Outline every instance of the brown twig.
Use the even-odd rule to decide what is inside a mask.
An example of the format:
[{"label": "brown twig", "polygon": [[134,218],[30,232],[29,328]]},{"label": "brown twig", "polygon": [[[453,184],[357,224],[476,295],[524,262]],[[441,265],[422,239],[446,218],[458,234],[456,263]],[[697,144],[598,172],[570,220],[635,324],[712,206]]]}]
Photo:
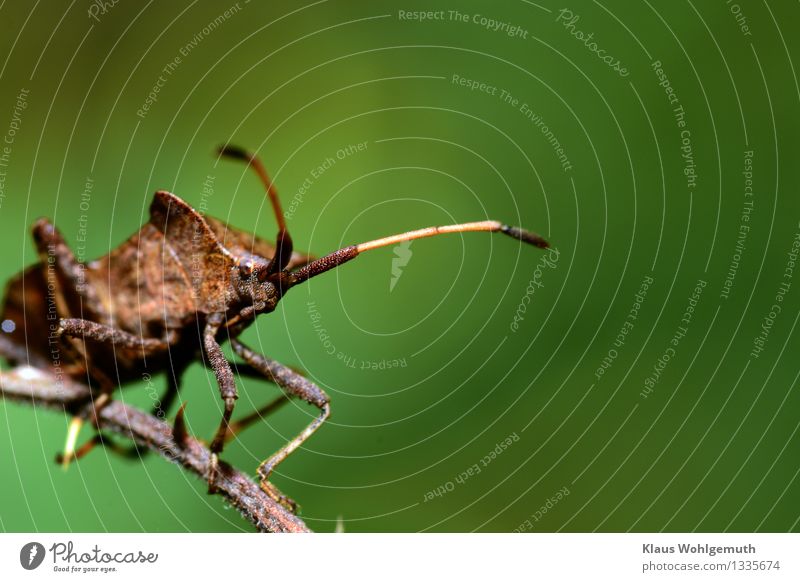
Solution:
[{"label": "brown twig", "polygon": [[[206,479],[211,453],[204,445],[181,430],[180,421],[176,430],[153,416],[118,401],[114,401],[101,409],[98,420],[101,428],[131,439],[139,446],[144,447]],[[271,498],[250,478],[221,460],[219,466],[219,476],[216,482],[216,493],[222,496],[261,532],[310,532],[301,520]],[[0,395],[7,399],[88,416],[90,410],[84,405],[91,394],[87,386],[59,378],[35,368],[21,366],[0,373]]]}]

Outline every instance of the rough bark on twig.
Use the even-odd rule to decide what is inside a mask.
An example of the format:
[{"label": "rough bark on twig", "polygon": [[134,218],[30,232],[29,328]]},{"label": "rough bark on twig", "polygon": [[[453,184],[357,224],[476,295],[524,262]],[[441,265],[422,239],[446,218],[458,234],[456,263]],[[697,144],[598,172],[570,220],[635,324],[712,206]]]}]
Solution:
[{"label": "rough bark on twig", "polygon": [[[176,463],[202,478],[206,478],[211,453],[202,443],[187,435],[183,435],[182,443],[176,442],[173,433],[173,428],[151,415],[116,400],[100,410],[99,423],[101,428],[133,440],[138,446],[145,447],[166,459]],[[219,477],[216,483],[217,493],[223,497],[261,532],[306,532],[310,531],[301,520],[271,498],[250,478],[221,460],[219,466]],[[21,366],[0,373],[0,395],[5,399],[88,415],[89,410],[85,408],[81,413],[79,404],[86,402],[90,394],[87,386],[56,377],[35,368]]]}]

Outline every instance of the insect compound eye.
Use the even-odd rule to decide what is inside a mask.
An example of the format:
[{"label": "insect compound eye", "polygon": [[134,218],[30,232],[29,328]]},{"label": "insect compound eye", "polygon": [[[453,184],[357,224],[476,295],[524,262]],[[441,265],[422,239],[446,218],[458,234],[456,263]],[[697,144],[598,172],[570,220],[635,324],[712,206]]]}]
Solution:
[{"label": "insect compound eye", "polygon": [[269,263],[263,259],[255,255],[244,255],[240,260],[238,264],[239,274],[240,280],[251,287],[259,285],[265,281],[268,275],[269,269]]},{"label": "insect compound eye", "polygon": [[254,263],[251,261],[244,261],[239,267],[240,273],[242,278],[247,279],[253,276],[254,270]]},{"label": "insect compound eye", "polygon": [[239,266],[239,277],[242,282],[246,284],[253,285],[257,280],[257,265],[252,261],[243,261]]},{"label": "insect compound eye", "polygon": [[252,285],[263,283],[267,279],[268,273],[268,265],[262,262],[253,260],[242,261],[240,265],[240,276],[243,281],[247,281]]}]

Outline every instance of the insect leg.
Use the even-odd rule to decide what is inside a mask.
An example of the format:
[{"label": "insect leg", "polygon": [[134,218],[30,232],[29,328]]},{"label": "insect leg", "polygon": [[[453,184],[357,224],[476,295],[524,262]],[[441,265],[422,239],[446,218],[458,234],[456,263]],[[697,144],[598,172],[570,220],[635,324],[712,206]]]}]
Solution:
[{"label": "insect leg", "polygon": [[[175,365],[172,370],[167,372],[167,388],[160,400],[153,405],[151,414],[161,420],[166,422],[167,416],[172,405],[177,397],[179,392],[182,375],[185,370],[185,366],[179,366]],[[146,456],[151,450],[147,448],[140,448],[134,445],[117,452],[122,452],[127,457],[136,459]]]},{"label": "insect leg", "polygon": [[210,445],[211,457],[208,480],[209,493],[214,493],[216,489],[214,484],[217,476],[218,456],[223,450],[230,421],[238,395],[232,370],[216,338],[217,333],[224,320],[224,314],[211,314],[208,319],[204,332],[204,346],[209,365],[213,370],[219,386],[220,394],[224,404],[223,414],[218,428]]},{"label": "insect leg", "polygon": [[[85,266],[78,261],[56,227],[46,219],[42,218],[35,222],[32,228],[32,233],[39,258],[43,265],[53,264],[60,280],[56,284],[56,303],[60,313],[65,317],[71,315],[68,308],[66,292],[74,293],[80,301],[78,308],[82,316],[89,315],[98,316],[97,309],[102,305],[93,287],[87,284],[85,278]],[[62,289],[62,284],[67,287]]]},{"label": "insect leg", "polygon": [[[83,319],[65,318],[59,320],[58,333],[65,337],[73,339],[72,343],[83,354],[87,354],[86,346],[81,346],[80,340],[88,340],[117,347],[140,349],[144,355],[148,355],[169,349],[169,344],[163,340],[150,338],[141,338],[126,331]],[[99,396],[94,399],[93,416],[93,423],[97,426],[97,416],[102,408],[110,402],[111,395],[116,385],[99,366],[90,366],[89,375],[99,380],[101,392]],[[64,453],[69,457],[70,451]]]},{"label": "insect leg", "polygon": [[[88,290],[89,286],[82,284],[83,270],[84,266],[77,260],[59,232],[47,219],[41,218],[35,222],[32,228],[32,234],[40,261],[45,266],[48,287],[53,289],[53,299],[59,317],[71,317],[73,314],[70,308],[69,298],[73,299],[73,307],[77,307],[81,313],[86,307],[89,312],[90,306],[101,305],[93,292]],[[74,353],[76,362],[88,362],[89,358],[81,345],[76,341],[70,341],[68,345]],[[111,383],[109,379],[103,377],[97,379],[106,390],[105,384]],[[75,296],[81,300],[79,305],[74,305]],[[70,296],[66,294],[71,291]]]},{"label": "insect leg", "polygon": [[229,424],[228,431],[226,435],[226,442],[230,441],[239,433],[251,425],[261,420],[266,416],[277,410],[290,401],[287,394],[279,396],[275,399],[257,410]]},{"label": "insect leg", "polygon": [[172,405],[177,397],[180,390],[182,377],[185,367],[178,367],[176,366],[167,372],[167,388],[160,402],[154,404],[152,410],[152,414],[162,420],[166,418]]},{"label": "insect leg", "polygon": [[64,318],[59,321],[59,332],[65,336],[95,341],[95,342],[111,344],[115,347],[135,349],[141,350],[144,356],[164,351],[169,348],[169,344],[161,339],[151,338],[143,338],[123,330],[83,319]]},{"label": "insect leg", "polygon": [[[272,383],[272,378],[265,378],[264,373],[259,369],[246,362],[233,361],[229,363],[235,375],[248,378],[262,380],[266,379]],[[292,370],[301,375],[303,375],[303,371],[299,368],[289,366]],[[208,365],[208,363],[203,361],[204,365]]]},{"label": "insect leg", "polygon": [[[289,401],[290,394],[284,394],[255,411],[240,419],[234,421],[229,424],[227,433],[225,437],[225,443],[229,442],[239,433],[251,425],[262,419],[267,415],[277,410]],[[229,362],[236,376],[240,376],[264,380],[265,376],[262,372],[250,364],[241,362]],[[272,381],[272,378],[266,378],[267,380]]]},{"label": "insect leg", "polygon": [[[76,308],[81,315],[99,316],[95,311],[101,304],[92,287],[85,282],[84,265],[77,260],[58,230],[46,219],[39,219],[33,224],[32,233],[39,258],[47,273],[47,285],[53,289],[53,299],[59,317],[69,317]],[[109,402],[115,384],[100,369],[93,369],[91,376],[100,384],[101,395],[94,400],[95,420],[98,411]],[[82,345],[76,339],[70,339],[66,345],[72,351],[76,363],[84,362],[87,367],[91,359]],[[74,456],[75,452],[71,449],[80,427],[80,421],[75,419],[74,439],[68,439],[68,448],[64,451],[65,467]],[[51,265],[53,276],[50,274]],[[86,451],[91,450],[91,445]]]},{"label": "insect leg", "polygon": [[235,353],[255,368],[261,371],[265,378],[278,384],[287,394],[296,396],[317,407],[321,410],[321,414],[316,418],[296,437],[258,467],[257,471],[260,478],[262,488],[277,501],[287,504],[294,508],[294,503],[278,491],[276,487],[269,482],[269,478],[276,466],[293,452],[320,427],[325,420],[330,416],[330,399],[322,389],[300,374],[288,367],[255,352],[236,339],[232,339],[231,344]]},{"label": "insect leg", "polygon": [[139,449],[135,447],[124,447],[114,442],[108,437],[98,431],[91,439],[73,451],[57,454],[55,459],[57,464],[68,465],[71,461],[81,459],[99,445],[104,447],[112,452],[127,458],[138,458],[150,450],[148,449]]},{"label": "insect leg", "polygon": [[4,335],[0,335],[0,356],[16,364],[27,363],[35,367],[43,369],[47,369],[50,363],[49,359],[44,358],[29,350],[26,345],[14,342]]}]

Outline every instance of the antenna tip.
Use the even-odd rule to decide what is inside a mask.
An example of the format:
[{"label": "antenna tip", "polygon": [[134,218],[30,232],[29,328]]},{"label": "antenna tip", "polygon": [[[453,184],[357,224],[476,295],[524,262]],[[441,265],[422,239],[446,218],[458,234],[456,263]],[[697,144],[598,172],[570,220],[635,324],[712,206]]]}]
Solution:
[{"label": "antenna tip", "polygon": [[228,144],[224,144],[217,147],[216,151],[219,156],[227,157],[244,161],[249,162],[251,161],[253,156],[246,150],[240,147]]},{"label": "antenna tip", "polygon": [[513,226],[503,225],[501,231],[505,234],[519,240],[535,246],[539,248],[546,249],[550,247],[549,242],[539,235],[521,228]]}]

